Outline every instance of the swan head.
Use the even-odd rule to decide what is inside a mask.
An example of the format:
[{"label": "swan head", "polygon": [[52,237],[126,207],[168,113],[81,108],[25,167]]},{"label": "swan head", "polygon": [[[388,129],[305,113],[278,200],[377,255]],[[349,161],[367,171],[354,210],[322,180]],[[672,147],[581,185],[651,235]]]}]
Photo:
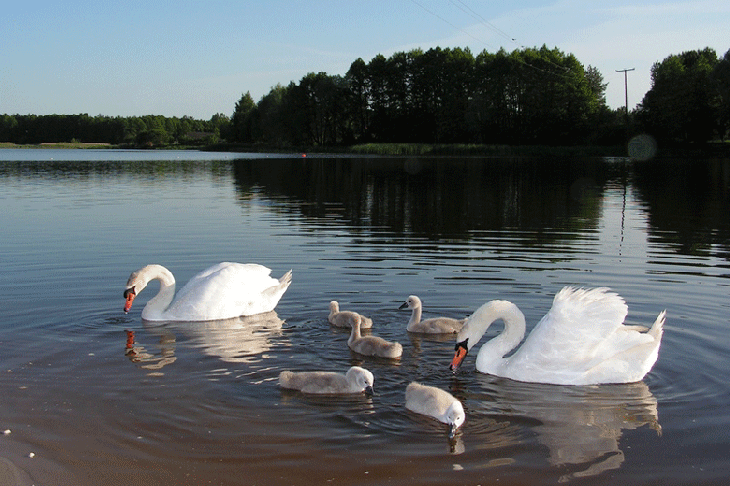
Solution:
[{"label": "swan head", "polygon": [[455,353],[449,368],[453,373],[457,373],[464,359],[468,353],[469,347],[469,342],[468,337],[462,341],[456,343],[455,348]]},{"label": "swan head", "polygon": [[470,328],[469,324],[471,323],[475,313],[467,319],[463,327],[456,335],[455,353],[450,365],[449,368],[453,373],[457,373],[463,361],[471,348],[479,339],[469,339],[470,333]]},{"label": "swan head", "polygon": [[128,313],[131,308],[136,295],[146,287],[148,283],[148,279],[144,278],[145,273],[144,271],[146,267],[132,273],[128,279],[124,293],[125,302],[124,309],[125,314]]},{"label": "swan head", "polygon": [[464,325],[458,332],[456,337],[455,354],[450,365],[450,370],[456,373],[471,348],[478,343],[487,330],[495,320],[500,319],[507,321],[521,321],[524,330],[524,316],[517,306],[508,301],[500,300],[494,300],[484,304],[477,309],[472,315],[468,317]]},{"label": "swan head", "polygon": [[159,279],[162,285],[174,288],[175,280],[172,274],[164,266],[153,264],[144,267],[132,273],[129,278],[123,295],[125,299],[124,312],[128,313],[136,296],[145,289],[149,282],[155,279]]},{"label": "swan head", "polygon": [[355,382],[358,388],[363,391],[368,396],[372,396],[374,392],[373,388],[374,380],[374,375],[369,370],[353,365],[347,373],[348,377]]},{"label": "swan head", "polygon": [[465,419],[465,414],[462,403],[456,399],[449,407],[446,412],[445,416],[447,421],[450,426],[449,437],[452,438],[454,437],[458,428],[464,423]]},{"label": "swan head", "polygon": [[125,301],[124,310],[125,314],[128,313],[131,308],[133,301],[136,296],[136,291],[134,286],[125,289],[124,294]]},{"label": "swan head", "polygon": [[416,308],[421,307],[421,301],[418,296],[412,295],[407,298],[407,299],[399,308],[399,310],[410,309],[412,309],[411,310]]}]

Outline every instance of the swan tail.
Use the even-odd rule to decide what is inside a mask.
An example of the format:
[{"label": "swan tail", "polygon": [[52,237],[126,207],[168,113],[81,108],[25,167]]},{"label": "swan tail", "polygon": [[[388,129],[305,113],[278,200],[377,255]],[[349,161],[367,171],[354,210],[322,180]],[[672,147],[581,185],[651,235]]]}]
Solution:
[{"label": "swan tail", "polygon": [[403,349],[401,344],[397,342],[394,342],[390,347],[390,352],[389,357],[394,358],[396,359],[401,357],[402,355]]},{"label": "swan tail", "polygon": [[660,341],[663,334],[663,328],[666,318],[666,310],[663,310],[658,316],[656,320],[652,326],[647,333],[653,337],[656,341]]},{"label": "swan tail", "polygon": [[288,388],[293,388],[294,373],[290,371],[282,371],[279,376],[279,383],[281,387]]},{"label": "swan tail", "polygon": [[286,288],[291,284],[292,278],[292,270],[290,270],[287,272],[281,277],[279,279],[280,284]]}]

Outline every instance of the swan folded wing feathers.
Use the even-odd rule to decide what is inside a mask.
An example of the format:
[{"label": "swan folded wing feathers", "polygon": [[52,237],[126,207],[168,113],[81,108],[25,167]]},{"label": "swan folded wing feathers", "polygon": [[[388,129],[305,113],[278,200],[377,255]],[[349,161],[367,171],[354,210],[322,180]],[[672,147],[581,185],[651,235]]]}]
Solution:
[{"label": "swan folded wing feathers", "polygon": [[[270,276],[271,270],[262,265],[224,262],[213,266],[196,275],[184,286],[179,290],[172,304],[165,313],[171,318],[183,318],[193,320],[208,320],[212,315],[219,319],[262,313],[273,308],[283,292],[291,281],[291,271],[282,277],[282,282]],[[258,296],[257,301],[253,302],[247,299],[251,296]],[[279,284],[286,283],[282,290]]]},{"label": "swan folded wing feathers", "polygon": [[640,332],[636,330],[637,326],[622,326],[611,340],[607,340],[596,352],[595,365],[588,370],[587,374],[604,382],[610,382],[611,376],[628,376],[627,381],[640,381],[651,369],[658,359],[658,353],[663,333],[663,327],[666,316],[666,311],[662,311],[656,319],[654,325],[646,332]]},{"label": "swan folded wing feathers", "polygon": [[[628,310],[626,303],[619,295],[604,287],[591,289],[577,289],[573,287],[565,287],[556,294],[551,308],[530,333],[530,339],[524,342],[515,354],[514,362],[523,360],[533,362],[541,358],[554,366],[565,367],[592,360],[605,344],[607,337],[620,330]],[[564,349],[570,349],[574,352],[569,356],[564,354]]]},{"label": "swan folded wing feathers", "polygon": [[227,319],[240,316],[260,314],[273,310],[291,282],[291,270],[278,280],[271,277],[269,269],[261,265],[224,262],[212,266],[196,275],[175,296],[175,279],[171,272],[162,266],[156,264],[148,265],[132,273],[128,280],[124,295],[126,302],[123,311],[128,312],[135,298],[147,285],[149,281],[156,279],[160,281],[160,289],[156,295],[150,299],[142,312],[142,319],[160,321],[201,321]]}]

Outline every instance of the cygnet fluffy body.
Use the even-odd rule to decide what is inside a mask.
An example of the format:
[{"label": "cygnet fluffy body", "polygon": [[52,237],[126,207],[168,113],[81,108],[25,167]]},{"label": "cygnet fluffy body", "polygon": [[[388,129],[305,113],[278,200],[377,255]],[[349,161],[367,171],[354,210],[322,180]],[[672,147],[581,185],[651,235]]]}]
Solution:
[{"label": "cygnet fluffy body", "polygon": [[442,334],[448,334],[457,333],[463,326],[467,319],[457,319],[446,317],[438,317],[421,320],[422,310],[422,303],[418,296],[411,295],[398,309],[411,309],[412,313],[407,327],[407,331],[417,333]]},{"label": "cygnet fluffy body", "polygon": [[361,319],[361,329],[367,329],[371,328],[373,324],[371,319],[351,311],[340,311],[338,302],[334,300],[330,302],[330,313],[328,317],[328,320],[331,325],[341,328],[351,328],[351,323],[355,315],[360,315]]},{"label": "cygnet fluffy body", "polygon": [[435,387],[422,385],[416,382],[412,382],[407,386],[405,396],[406,400],[405,407],[414,412],[432,417],[450,426],[450,437],[454,437],[456,430],[465,422],[465,413],[462,404],[448,392]]},{"label": "cygnet fluffy body", "polygon": [[279,383],[282,388],[294,389],[311,394],[350,394],[361,393],[372,394],[374,378],[371,372],[361,367],[353,366],[345,373],[316,371],[312,372],[300,372],[282,371],[279,376]]},{"label": "cygnet fluffy body", "polygon": [[375,356],[384,358],[399,359],[402,354],[402,344],[395,342],[389,342],[382,338],[375,336],[362,336],[360,331],[361,319],[359,315],[356,315],[351,322],[352,327],[351,334],[348,340],[348,345],[352,351],[365,356]]}]

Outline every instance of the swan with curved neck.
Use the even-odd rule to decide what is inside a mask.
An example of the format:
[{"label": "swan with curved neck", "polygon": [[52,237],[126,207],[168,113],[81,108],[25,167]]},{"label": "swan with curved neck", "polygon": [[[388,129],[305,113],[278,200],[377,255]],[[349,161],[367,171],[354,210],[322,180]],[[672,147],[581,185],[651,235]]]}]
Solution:
[{"label": "swan with curved neck", "polygon": [[519,348],[510,357],[504,357],[518,346],[525,335],[526,326],[524,314],[512,302],[497,300],[484,304],[468,318],[465,325],[457,335],[456,353],[450,367],[455,373],[470,349],[479,341],[493,322],[500,319],[504,322],[504,331],[483,345],[476,358],[476,371],[519,381],[566,385],[583,385],[639,382],[650,371],[657,359],[667,311],[661,312],[650,329],[622,324],[628,311],[623,299],[606,288],[580,289],[565,287],[555,297],[552,308],[535,327]]},{"label": "swan with curved neck", "polygon": [[176,284],[173,274],[163,266],[155,264],[148,265],[132,273],[128,279],[124,295],[126,302],[124,308],[125,314],[129,311],[136,296],[153,280],[159,281],[160,288],[157,294],[149,300],[142,312],[142,319],[150,321],[203,321],[227,319],[235,317],[256,315],[272,311],[291,283],[291,269],[278,280],[270,276],[271,269],[258,264],[247,264],[224,262],[210,267],[196,275],[175,294]]}]

